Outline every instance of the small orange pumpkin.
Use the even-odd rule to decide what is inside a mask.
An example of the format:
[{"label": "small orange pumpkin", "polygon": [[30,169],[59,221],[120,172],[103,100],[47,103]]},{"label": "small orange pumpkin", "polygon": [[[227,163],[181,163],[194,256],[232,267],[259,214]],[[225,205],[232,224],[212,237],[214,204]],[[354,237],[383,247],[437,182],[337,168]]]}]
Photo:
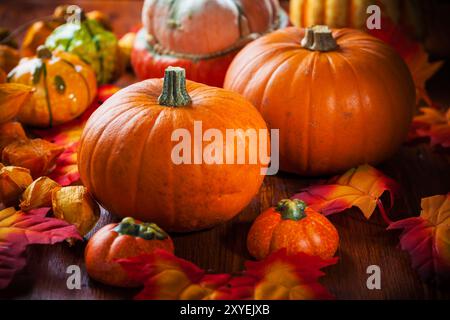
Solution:
[{"label": "small orange pumpkin", "polygon": [[19,121],[25,124],[40,127],[47,127],[64,123],[69,121],[77,117],[84,112],[91,103],[95,97],[97,88],[95,74],[93,70],[76,56],[69,53],[56,51],[52,53],[45,46],[40,46],[37,51],[37,56],[32,58],[26,58],[22,59],[19,65],[10,72],[8,76],[9,82],[26,84],[32,86],[34,89],[33,97],[27,102],[18,114]]},{"label": "small orange pumpkin", "polygon": [[280,201],[276,207],[270,208],[257,217],[250,229],[247,240],[247,246],[249,251],[252,256],[259,260],[264,259],[269,253],[285,248],[290,255],[301,252],[327,259],[333,257],[338,247],[339,241],[338,232],[331,222],[321,214],[306,206],[305,202],[296,199],[294,200],[285,199]]},{"label": "small orange pumpkin", "polygon": [[128,258],[144,254],[150,254],[157,249],[162,249],[173,253],[174,249],[174,245],[169,235],[153,223],[142,223],[130,218],[124,218],[120,223],[108,224],[95,233],[89,241],[85,250],[85,262],[87,271],[90,277],[105,284],[121,287],[137,287],[141,283],[136,283],[129,279],[126,273],[116,261],[119,259]]},{"label": "small orange pumpkin", "polygon": [[[189,162],[175,163],[172,156],[175,147],[180,144],[172,138],[175,129],[180,129],[190,137],[196,137],[195,121],[202,121],[202,131],[217,129],[225,136],[226,129],[267,130],[266,124],[255,108],[241,96],[235,93],[186,80],[184,68],[167,68],[164,79],[150,79],[122,89],[106,101],[89,119],[82,134],[78,155],[78,166],[82,182],[102,205],[112,213],[122,216],[132,216],[143,221],[153,221],[168,231],[184,232],[207,228],[231,219],[247,205],[259,189],[264,178],[264,171],[267,166],[260,160],[240,164],[223,161],[218,163],[195,162],[196,154],[203,156],[210,143],[204,140],[194,145],[191,151],[183,150],[178,155],[186,153]],[[248,160],[252,151],[245,135],[234,135],[233,141],[215,141],[228,153],[232,149],[235,155],[242,153]],[[184,136],[177,141],[185,140]]]},{"label": "small orange pumpkin", "polygon": [[415,105],[415,87],[408,68],[400,56],[390,47],[381,41],[361,31],[350,29],[329,30],[325,25],[307,29],[289,28],[271,33],[247,45],[237,56],[227,72],[224,88],[240,93],[258,108],[271,129],[280,129],[280,168],[285,171],[308,175],[322,175],[340,172],[364,163],[377,164],[392,155],[406,138],[410,126]]}]

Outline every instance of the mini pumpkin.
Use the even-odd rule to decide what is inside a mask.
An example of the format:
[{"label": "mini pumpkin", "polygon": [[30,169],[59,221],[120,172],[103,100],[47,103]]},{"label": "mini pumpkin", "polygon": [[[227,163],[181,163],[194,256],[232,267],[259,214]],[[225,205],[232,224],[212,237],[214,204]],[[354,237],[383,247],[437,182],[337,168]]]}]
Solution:
[{"label": "mini pumpkin", "polygon": [[88,63],[94,70],[97,76],[97,80],[101,85],[110,82],[113,78],[117,66],[118,45],[116,36],[111,32],[105,29],[99,21],[87,18],[82,10],[80,21],[69,22],[58,27],[52,33],[46,40],[45,45],[52,50],[57,50],[66,51],[78,55],[80,59]]},{"label": "mini pumpkin", "polygon": [[168,2],[163,2],[155,0],[146,0],[142,10],[143,28],[137,35],[131,58],[133,67],[137,76],[141,79],[162,77],[167,66],[179,66],[185,68],[188,79],[210,85],[222,87],[226,71],[234,56],[247,43],[261,35],[287,25],[288,21],[277,0],[232,0],[228,1],[210,0],[191,1],[179,0]]},{"label": "mini pumpkin", "polygon": [[118,223],[110,224],[105,226],[95,233],[89,241],[85,250],[85,262],[87,271],[90,277],[105,284],[121,287],[136,287],[142,284],[133,281],[129,279],[126,273],[115,260],[128,258],[144,254],[150,254],[157,249],[161,249],[173,253],[174,247],[171,237],[154,223],[143,223],[128,217]]},{"label": "mini pumpkin", "polygon": [[40,45],[44,45],[47,38],[53,31],[56,28],[61,25],[65,22],[65,17],[67,8],[67,4],[56,7],[56,8],[51,16],[47,19],[40,20],[33,23],[27,30],[23,39],[21,46],[21,55],[24,57],[31,57],[35,55],[37,49]]},{"label": "mini pumpkin", "polygon": [[[78,166],[82,182],[102,205],[112,213],[122,216],[132,216],[143,221],[153,221],[168,231],[191,231],[207,228],[231,219],[246,206],[257,192],[262,183],[267,165],[260,160],[239,164],[222,161],[208,164],[204,161],[197,161],[187,149],[178,153],[174,150],[180,144],[171,138],[177,128],[194,138],[194,121],[201,121],[203,130],[216,127],[225,137],[225,129],[240,129],[267,130],[266,124],[255,108],[241,96],[235,93],[186,80],[184,69],[175,67],[166,69],[165,79],[150,79],[130,86],[118,92],[106,101],[89,119],[83,131],[78,154]],[[217,143],[225,150],[233,150],[235,156],[241,151],[248,160],[252,151],[244,135],[238,135],[227,143],[226,138]],[[193,148],[193,153],[204,155],[202,150],[211,143],[204,141]],[[173,152],[178,156],[189,157],[183,164],[173,161]]]},{"label": "mini pumpkin", "polygon": [[340,172],[364,163],[377,164],[392,155],[406,138],[415,105],[415,88],[410,72],[401,57],[390,47],[381,41],[361,31],[353,29],[336,29],[332,31],[326,26],[317,26],[313,28],[303,29],[293,27],[278,31],[252,42],[241,51],[230,66],[225,81],[225,88],[241,94],[256,106],[272,129],[280,129],[280,168],[285,171],[308,175],[320,175]]},{"label": "mini pumpkin", "polygon": [[69,53],[58,51],[53,53],[47,48],[42,46],[38,48],[36,57],[22,59],[21,63],[9,73],[8,78],[10,82],[31,85],[34,89],[34,93],[32,97],[22,108],[18,115],[19,121],[25,124],[40,127],[49,127],[67,122],[77,117],[84,112],[91,103],[95,97],[97,88],[94,71],[76,56]]},{"label": "mini pumpkin", "polygon": [[293,254],[301,252],[326,259],[333,257],[338,247],[339,241],[338,232],[331,222],[321,214],[308,207],[305,202],[296,199],[294,200],[285,199],[280,201],[276,207],[270,208],[258,216],[251,227],[247,240],[247,246],[249,251],[252,256],[259,260],[263,259],[272,252],[282,249],[286,249],[288,254]]}]

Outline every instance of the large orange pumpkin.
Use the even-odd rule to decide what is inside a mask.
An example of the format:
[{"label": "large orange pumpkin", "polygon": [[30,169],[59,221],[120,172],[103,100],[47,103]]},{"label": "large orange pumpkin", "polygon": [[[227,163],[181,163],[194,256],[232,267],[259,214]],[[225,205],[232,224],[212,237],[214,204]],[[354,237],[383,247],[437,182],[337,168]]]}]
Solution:
[{"label": "large orange pumpkin", "polygon": [[[121,216],[129,216],[146,221],[153,221],[168,231],[190,231],[210,227],[233,217],[246,206],[258,190],[263,180],[261,168],[266,167],[259,162],[244,164],[208,164],[203,161],[199,164],[175,164],[172,155],[178,142],[171,140],[175,129],[182,129],[195,139],[194,121],[202,121],[203,132],[214,127],[225,135],[225,129],[267,129],[266,124],[256,109],[239,94],[185,80],[184,68],[168,68],[164,79],[150,79],[130,86],[115,94],[96,110],[88,121],[81,137],[78,159],[79,172],[83,183],[100,203],[111,212]],[[250,145],[244,135],[237,135],[234,143],[227,144],[225,139],[218,143],[226,150],[231,149],[237,155],[239,145],[245,144],[245,155],[250,156]],[[198,154],[209,142],[200,143],[192,146],[192,152],[185,151],[191,161],[191,153]]]},{"label": "large orange pumpkin", "polygon": [[142,12],[143,27],[137,36],[131,58],[134,69],[138,77],[142,79],[162,77],[167,66],[177,66],[185,68],[187,77],[192,80],[216,86],[222,86],[226,71],[234,56],[245,44],[263,34],[287,25],[288,19],[279,5],[278,0],[230,0],[226,1],[212,0],[183,0],[167,1],[145,0]]},{"label": "large orange pumpkin", "polygon": [[91,67],[86,64],[75,55],[60,51],[50,52],[50,50],[44,46],[40,46],[37,51],[37,56],[30,58],[23,58],[18,66],[11,71],[8,76],[9,82],[25,84],[33,87],[34,92],[33,96],[20,111],[18,117],[19,121],[25,124],[40,127],[46,127],[61,124],[69,121],[77,117],[86,110],[96,96],[97,87],[95,74]]},{"label": "large orange pumpkin", "polygon": [[337,29],[332,32],[324,25],[305,30],[294,27],[278,31],[254,41],[240,52],[228,70],[224,87],[242,94],[258,108],[270,127],[280,129],[280,166],[281,170],[307,175],[317,175],[335,173],[365,163],[376,164],[393,154],[406,137],[411,120],[415,101],[415,89],[409,70],[401,58],[388,46],[381,41],[363,32],[351,29]]}]

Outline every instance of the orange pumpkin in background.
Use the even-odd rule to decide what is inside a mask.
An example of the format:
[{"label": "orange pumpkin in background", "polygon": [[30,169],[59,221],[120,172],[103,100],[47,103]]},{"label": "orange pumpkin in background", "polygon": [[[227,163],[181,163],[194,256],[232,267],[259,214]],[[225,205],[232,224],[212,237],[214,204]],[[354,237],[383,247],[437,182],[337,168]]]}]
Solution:
[{"label": "orange pumpkin in background", "polygon": [[290,0],[290,17],[293,24],[298,27],[310,27],[316,25],[327,25],[331,28],[340,28],[347,27],[365,30],[368,17],[367,8],[371,5],[378,5],[382,13],[388,17],[395,23],[406,27],[410,30],[416,38],[423,38],[425,31],[425,18],[422,12],[424,8],[421,1],[413,0],[336,0],[332,1],[320,0]]},{"label": "orange pumpkin in background", "polygon": [[326,259],[333,257],[339,245],[339,236],[337,230],[326,217],[308,207],[305,202],[296,199],[294,200],[285,199],[280,201],[276,207],[270,208],[258,216],[254,222],[249,232],[247,240],[247,246],[249,251],[252,256],[259,260],[263,259],[272,252],[282,249],[286,249],[288,254],[293,254],[301,252]]},{"label": "orange pumpkin in background", "polygon": [[288,25],[288,18],[279,5],[278,0],[232,0],[228,1],[210,0],[183,0],[167,1],[145,0],[142,12],[143,28],[137,35],[131,58],[132,64],[136,74],[140,79],[162,77],[167,66],[178,66],[186,69],[187,79],[215,86],[222,86],[226,71],[234,56],[243,46],[261,35]]},{"label": "orange pumpkin in background", "polygon": [[[106,101],[89,119],[82,134],[78,156],[78,166],[82,182],[102,205],[112,213],[122,216],[129,216],[146,221],[153,221],[168,231],[191,231],[207,228],[231,219],[247,205],[261,186],[267,164],[262,164],[259,158],[253,165],[249,160],[244,164],[208,163],[195,164],[193,154],[198,154],[200,145],[193,146],[192,151],[175,152],[177,156],[186,152],[190,164],[174,162],[172,154],[179,142],[173,141],[172,135],[176,129],[181,129],[195,140],[194,121],[201,121],[203,132],[209,129],[219,129],[225,138],[225,129],[259,130],[268,128],[258,111],[243,97],[235,93],[186,80],[184,70],[176,67],[167,69],[164,79],[152,79],[134,84],[118,92]],[[219,143],[225,152],[232,151],[236,157],[240,149],[248,160],[252,151],[245,135],[236,135],[228,144],[226,139]],[[203,141],[203,150],[211,143]]]},{"label": "orange pumpkin in background", "polygon": [[308,175],[318,175],[336,173],[364,163],[376,164],[391,156],[405,139],[410,125],[415,104],[415,90],[411,74],[400,56],[391,48],[379,40],[363,32],[352,29],[338,29],[331,32],[325,25],[307,29],[292,27],[269,34],[251,43],[241,51],[230,66],[225,81],[224,88],[240,93],[256,106],[272,129],[280,129],[280,168],[285,171]]},{"label": "orange pumpkin in background", "polygon": [[21,60],[20,64],[9,73],[8,78],[9,82],[25,84],[34,87],[34,93],[32,97],[24,106],[18,114],[19,121],[25,124],[38,127],[49,127],[67,122],[77,117],[84,112],[92,102],[96,95],[97,86],[95,74],[91,67],[84,63],[75,55],[65,52],[56,51],[52,53],[44,46],[40,46],[37,51],[37,56],[32,58],[25,58]]},{"label": "orange pumpkin in background", "polygon": [[172,240],[169,235],[153,223],[142,223],[128,217],[123,219],[120,223],[109,224],[103,227],[92,236],[87,245],[85,251],[85,259],[86,269],[90,277],[105,284],[121,287],[138,287],[140,284],[129,279],[125,271],[115,260],[129,258],[145,254],[150,254],[156,250],[161,249],[173,253],[174,247]]}]

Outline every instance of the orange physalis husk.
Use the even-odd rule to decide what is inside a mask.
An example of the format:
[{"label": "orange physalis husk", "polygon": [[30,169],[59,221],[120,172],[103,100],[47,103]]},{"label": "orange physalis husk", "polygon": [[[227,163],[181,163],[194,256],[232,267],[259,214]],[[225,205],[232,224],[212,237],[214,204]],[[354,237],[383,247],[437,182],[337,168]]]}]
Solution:
[{"label": "orange physalis husk", "polygon": [[79,176],[77,162],[77,151],[80,137],[87,120],[94,111],[107,99],[120,89],[118,86],[112,85],[104,85],[99,87],[96,100],[92,104],[80,117],[57,127],[44,130],[34,130],[33,132],[42,138],[66,149],[57,160],[55,169],[48,176],[53,179],[61,185],[66,186],[71,184],[79,180]]},{"label": "orange physalis husk", "polygon": [[16,117],[19,112],[23,106],[31,97],[33,93],[33,88],[22,84],[12,83],[0,83],[0,123],[4,123],[9,121]]},{"label": "orange physalis husk", "polygon": [[19,201],[21,195],[24,191],[33,181],[33,180],[28,169],[20,167],[8,166],[3,166],[0,170],[0,200],[4,205],[6,207],[11,206],[15,206]]},{"label": "orange physalis husk", "polygon": [[5,122],[7,123],[0,124],[0,152],[2,152],[5,147],[11,143],[15,141],[22,140],[26,140],[28,139],[24,130],[22,126],[19,122]]},{"label": "orange physalis husk", "polygon": [[48,207],[52,207],[52,191],[57,188],[60,188],[60,185],[51,179],[47,177],[43,176],[34,181],[28,186],[22,195],[22,200],[20,204],[21,211],[27,211],[38,208]]},{"label": "orange physalis husk", "polygon": [[13,165],[28,168],[34,178],[47,174],[55,165],[56,160],[65,149],[62,147],[42,139],[30,139],[32,140],[17,141],[10,144],[5,147],[2,153],[2,162],[9,165]]},{"label": "orange physalis husk", "polygon": [[425,281],[429,281],[439,285],[444,284],[448,284],[450,280],[450,193],[446,195],[439,195],[423,198],[421,202],[422,211],[419,217],[414,217],[408,218],[392,223],[387,230],[398,229],[402,229],[403,231],[400,237],[400,244],[402,249],[408,252],[411,258],[413,267]]},{"label": "orange physalis husk", "polygon": [[86,187],[82,186],[66,186],[68,187],[57,188],[52,190],[52,209],[55,217],[66,221],[76,226],[77,229],[82,236],[86,235],[96,224],[100,216],[100,209],[98,205],[88,192]]},{"label": "orange physalis husk", "polygon": [[450,107],[446,112],[430,107],[426,107],[419,109],[422,113],[414,117],[409,136],[409,140],[413,140],[422,137],[429,137],[431,146],[435,146],[439,145],[445,148],[450,147]]},{"label": "orange physalis husk", "polygon": [[312,257],[302,253],[288,256],[285,250],[281,250],[272,254],[267,258],[259,262],[246,262],[246,269],[242,275],[234,276],[227,274],[209,274],[194,264],[190,262],[177,257],[163,250],[159,250],[150,255],[143,255],[127,259],[117,260],[127,272],[130,278],[143,284],[145,288],[134,298],[143,300],[148,299],[232,300],[243,299],[328,299],[332,297],[325,288],[316,281],[325,274],[319,269],[336,263],[337,258],[323,260],[317,257]]},{"label": "orange physalis husk", "polygon": [[49,208],[34,210],[27,213],[21,212],[11,207],[0,211],[0,290],[7,287],[16,273],[22,269],[26,264],[26,249],[29,244],[52,244],[63,241],[68,238],[82,240],[75,227],[62,220],[46,217]]},{"label": "orange physalis husk", "polygon": [[385,221],[389,224],[390,222],[380,198],[385,191],[389,192],[391,209],[394,201],[394,195],[399,188],[396,182],[369,165],[362,165],[349,170],[341,176],[333,178],[326,183],[321,185],[315,185],[305,188],[298,194],[294,195],[293,199],[299,199],[304,201],[314,210],[320,212],[325,215],[329,215],[355,206],[359,208],[367,219],[369,219],[377,206]]}]

